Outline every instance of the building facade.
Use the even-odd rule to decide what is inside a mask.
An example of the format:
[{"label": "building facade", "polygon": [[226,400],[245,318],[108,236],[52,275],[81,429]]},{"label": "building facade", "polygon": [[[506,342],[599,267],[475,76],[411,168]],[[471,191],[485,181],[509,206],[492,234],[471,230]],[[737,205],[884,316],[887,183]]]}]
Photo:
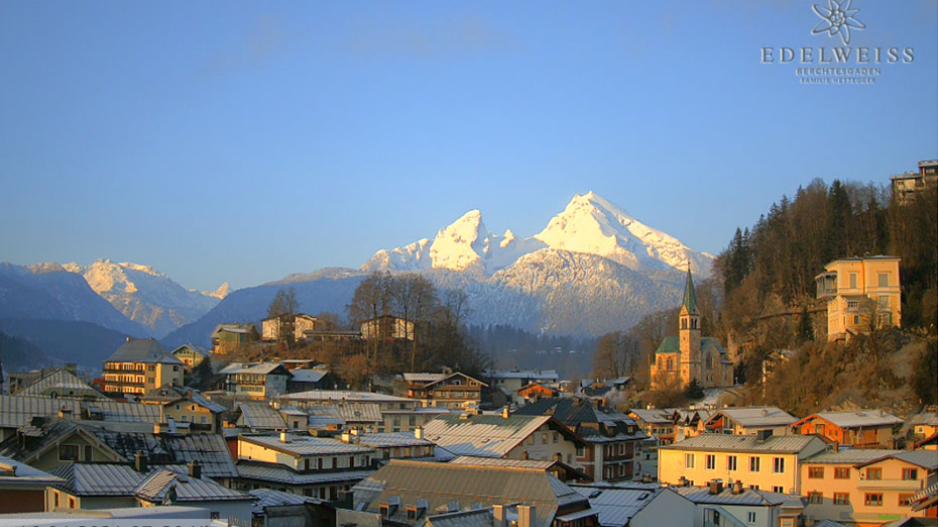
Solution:
[{"label": "building facade", "polygon": [[848,258],[832,261],[825,266],[825,272],[816,276],[817,298],[827,300],[827,325],[828,341],[844,341],[855,335],[886,327],[901,327],[900,270],[900,258],[891,256],[873,256],[862,258]]},{"label": "building facade", "polygon": [[404,373],[403,377],[407,385],[407,398],[419,400],[423,406],[439,407],[453,409],[463,409],[473,407],[478,407],[482,399],[482,388],[488,386],[486,383],[460,372],[453,372],[449,373]]},{"label": "building facade", "polygon": [[918,171],[896,176],[891,178],[893,197],[899,205],[905,205],[909,203],[918,195],[924,192],[928,189],[933,189],[938,187],[938,160],[927,160],[918,163]]},{"label": "building facade", "polygon": [[106,394],[114,396],[125,396],[129,395],[140,396],[165,388],[183,387],[184,364],[168,352],[154,339],[128,339],[104,364],[104,390]]}]

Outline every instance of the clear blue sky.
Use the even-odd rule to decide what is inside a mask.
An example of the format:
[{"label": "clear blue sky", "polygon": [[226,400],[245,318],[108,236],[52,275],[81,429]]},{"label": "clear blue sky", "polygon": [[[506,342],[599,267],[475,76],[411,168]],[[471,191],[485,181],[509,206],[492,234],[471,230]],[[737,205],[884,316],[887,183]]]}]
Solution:
[{"label": "clear blue sky", "polygon": [[759,64],[760,47],[832,46],[836,41],[809,33],[818,22],[809,1],[567,2],[190,2],[52,2],[22,0],[0,4],[0,262],[127,260],[153,265],[189,287],[210,288],[227,279],[238,288],[326,266],[359,266],[376,250],[427,237],[471,208],[480,208],[491,231],[512,228],[519,236],[535,234],[576,192],[596,191],[651,225],[675,235],[697,249],[719,252],[737,225],[750,225],[774,200],[816,177],[881,182],[938,153],[938,2],[853,0],[867,29],[853,34],[853,46],[915,47],[915,63],[888,67],[874,86],[800,86],[790,66]]}]

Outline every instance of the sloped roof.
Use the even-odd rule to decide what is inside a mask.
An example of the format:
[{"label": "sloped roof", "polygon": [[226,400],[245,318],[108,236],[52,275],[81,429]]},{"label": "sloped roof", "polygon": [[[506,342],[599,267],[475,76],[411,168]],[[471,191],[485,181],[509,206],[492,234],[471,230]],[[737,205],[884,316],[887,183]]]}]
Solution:
[{"label": "sloped roof", "polygon": [[680,354],[680,344],[678,336],[666,336],[661,342],[655,352],[657,354]]},{"label": "sloped roof", "polygon": [[241,478],[290,485],[301,485],[335,483],[356,483],[374,474],[375,470],[327,471],[320,471],[304,473],[299,473],[280,465],[268,463],[242,462],[238,463],[237,467]]},{"label": "sloped roof", "polygon": [[150,338],[148,339],[129,339],[116,350],[107,360],[107,362],[128,362],[153,364],[158,363],[182,365],[181,361],[170,353],[155,339]]},{"label": "sloped roof", "polygon": [[210,354],[206,350],[200,347],[190,343],[186,343],[177,347],[171,352],[174,356],[178,353],[184,350],[188,350],[194,353],[202,356],[207,358]]},{"label": "sloped roof", "polygon": [[430,527],[492,527],[493,523],[493,514],[490,508],[452,512],[427,516],[427,525]]},{"label": "sloped roof", "polygon": [[267,488],[257,488],[247,492],[258,500],[253,504],[253,514],[262,514],[266,508],[295,505],[301,505],[307,503],[320,503],[321,500],[314,498],[276,490]]},{"label": "sloped roof", "polygon": [[0,487],[7,489],[13,487],[26,487],[30,488],[41,487],[61,483],[62,479],[55,475],[42,471],[31,466],[8,457],[0,456]]},{"label": "sloped roof", "polygon": [[902,424],[903,420],[891,414],[879,410],[867,409],[838,412],[821,412],[808,417],[799,422],[804,422],[814,417],[818,417],[827,421],[841,428],[855,428],[866,427],[889,426]]},{"label": "sloped roof", "polygon": [[675,409],[633,409],[629,412],[637,418],[649,424],[674,424],[673,417]]},{"label": "sloped roof", "polygon": [[238,478],[238,472],[226,442],[222,436],[215,434],[192,434],[187,436],[167,436],[164,440],[165,447],[177,463],[187,464],[195,459],[200,462],[203,475],[213,478]]},{"label": "sloped roof", "polygon": [[414,405],[417,403],[414,400],[391,395],[370,392],[339,390],[311,390],[302,392],[281,395],[279,398],[285,400],[334,402],[338,401],[359,402],[394,403],[394,402],[407,403]]},{"label": "sloped roof", "polygon": [[249,363],[245,363],[233,362],[222,369],[219,373],[224,375],[239,374],[252,374],[269,375],[273,374],[290,375],[290,372],[281,364],[277,362],[265,362],[253,364]]},{"label": "sloped roof", "polygon": [[28,424],[34,416],[54,416],[64,408],[73,415],[79,415],[81,411],[80,401],[73,399],[64,399],[34,396],[0,395],[0,428],[17,428]]},{"label": "sloped roof", "polygon": [[253,430],[277,430],[285,428],[286,424],[281,414],[270,407],[267,403],[261,402],[241,402],[237,404],[241,412],[241,418],[243,425]]},{"label": "sloped roof", "polygon": [[315,437],[306,435],[288,434],[288,441],[285,443],[281,441],[279,436],[262,436],[244,435],[240,436],[240,440],[256,444],[264,447],[283,452],[296,456],[316,455],[374,453],[372,448],[359,444],[347,443],[333,438]]},{"label": "sloped roof", "polygon": [[756,452],[800,453],[812,445],[822,449],[825,444],[822,440],[815,436],[794,435],[772,436],[763,440],[754,435],[735,435],[707,433],[669,445],[660,446],[659,450],[727,451]]},{"label": "sloped roof", "polygon": [[536,506],[538,525],[550,525],[559,506],[581,503],[588,507],[588,501],[571,488],[543,470],[515,467],[499,467],[399,460],[391,460],[389,464],[353,488],[357,504],[362,499],[367,500],[366,510],[377,513],[381,503],[387,503],[393,498],[399,499],[404,506],[416,504],[418,500],[426,500],[429,511],[454,502],[467,505],[477,503],[484,507],[496,504],[523,503]]},{"label": "sloped roof", "polygon": [[485,376],[492,379],[526,379],[549,380],[557,381],[560,377],[556,370],[493,370],[485,372]]},{"label": "sloped roof", "polygon": [[721,416],[724,416],[735,424],[747,428],[770,427],[777,427],[790,425],[798,421],[798,419],[785,411],[773,406],[766,406],[762,407],[752,407],[724,408],[714,413],[708,420],[708,424],[716,420]]},{"label": "sloped roof", "polygon": [[89,396],[103,398],[103,395],[69,371],[63,368],[49,373],[23,389],[17,392],[17,396],[43,396],[54,392],[60,397],[72,394],[87,397]]},{"label": "sloped roof", "polygon": [[696,290],[695,289],[690,268],[688,268],[682,303],[682,307],[686,308],[690,314],[698,314]]},{"label": "sloped roof", "polygon": [[614,488],[607,486],[585,486],[573,485],[572,488],[584,497],[588,498],[591,507],[599,512],[599,524],[604,527],[620,527],[625,525],[655,497],[661,491],[657,489],[640,489]]},{"label": "sloped roof", "polygon": [[251,501],[256,500],[253,496],[225,487],[206,477],[196,478],[188,476],[183,466],[180,470],[174,467],[155,470],[144,479],[136,488],[134,493],[138,498],[155,503],[162,503],[170,493],[171,489],[175,491],[174,503],[214,501]]},{"label": "sloped roof", "polygon": [[442,373],[409,372],[402,373],[403,379],[407,382],[433,382],[441,380],[447,377],[450,374]]},{"label": "sloped roof", "polygon": [[745,489],[739,494],[734,494],[731,487],[726,487],[718,494],[710,494],[708,487],[673,487],[675,491],[696,504],[709,504],[755,506],[774,506],[786,504],[793,504],[796,500],[800,502],[799,497],[753,489]]},{"label": "sloped roof", "polygon": [[458,455],[468,455],[486,457],[502,457],[522,442],[532,433],[551,420],[551,416],[542,416],[512,415],[507,418],[497,415],[458,416],[448,415],[435,418],[424,426],[424,437]]},{"label": "sloped roof", "polygon": [[55,475],[62,478],[65,482],[56,486],[76,496],[133,496],[136,488],[146,475],[136,472],[131,466],[124,464],[94,463],[70,463],[59,467],[54,471]]},{"label": "sloped roof", "polygon": [[317,369],[296,369],[292,371],[292,382],[300,382],[315,383],[321,381],[329,373],[327,370]]},{"label": "sloped roof", "polygon": [[839,451],[825,451],[805,459],[805,463],[816,464],[835,464],[856,465],[868,463],[901,452],[897,450],[883,449],[840,448]]},{"label": "sloped roof", "polygon": [[434,444],[430,441],[425,439],[417,439],[413,432],[386,432],[382,433],[363,433],[358,436],[360,444],[366,446],[374,448],[404,447],[415,446],[430,446]]}]

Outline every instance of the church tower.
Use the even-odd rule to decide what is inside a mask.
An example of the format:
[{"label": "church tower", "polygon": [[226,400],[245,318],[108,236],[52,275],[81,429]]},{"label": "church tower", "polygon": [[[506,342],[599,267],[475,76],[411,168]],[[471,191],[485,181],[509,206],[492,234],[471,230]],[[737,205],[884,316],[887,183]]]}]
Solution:
[{"label": "church tower", "polygon": [[696,293],[689,264],[687,274],[682,306],[679,315],[680,374],[682,384],[686,386],[695,378],[700,383],[702,379],[701,356],[701,336],[700,317],[697,305]]}]

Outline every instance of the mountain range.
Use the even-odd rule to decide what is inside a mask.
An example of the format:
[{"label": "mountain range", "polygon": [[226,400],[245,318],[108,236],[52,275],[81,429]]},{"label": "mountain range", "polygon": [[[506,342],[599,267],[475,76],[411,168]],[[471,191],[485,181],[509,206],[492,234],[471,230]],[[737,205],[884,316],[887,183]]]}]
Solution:
[{"label": "mountain range", "polygon": [[[27,267],[0,263],[0,323],[6,320],[54,320],[91,323],[118,334],[161,337],[168,346],[190,342],[207,345],[214,326],[224,322],[255,322],[263,318],[274,295],[282,288],[294,288],[301,310],[313,314],[327,311],[343,315],[358,283],[372,271],[423,273],[440,288],[462,288],[469,294],[470,322],[478,324],[506,324],[530,331],[550,334],[595,335],[628,328],[646,314],[678,304],[687,267],[702,279],[710,275],[714,256],[693,250],[674,237],[646,225],[607,200],[591,192],[577,196],[536,235],[521,238],[509,229],[499,234],[488,229],[479,210],[471,210],[433,236],[399,247],[379,250],[359,268],[329,268],[231,292],[225,283],[215,292],[201,292],[187,289],[146,265],[100,260],[87,266],[43,264]],[[28,323],[0,324],[8,334],[29,340]],[[100,341],[112,340],[113,336],[101,334]],[[44,349],[54,359],[58,354]]]}]

